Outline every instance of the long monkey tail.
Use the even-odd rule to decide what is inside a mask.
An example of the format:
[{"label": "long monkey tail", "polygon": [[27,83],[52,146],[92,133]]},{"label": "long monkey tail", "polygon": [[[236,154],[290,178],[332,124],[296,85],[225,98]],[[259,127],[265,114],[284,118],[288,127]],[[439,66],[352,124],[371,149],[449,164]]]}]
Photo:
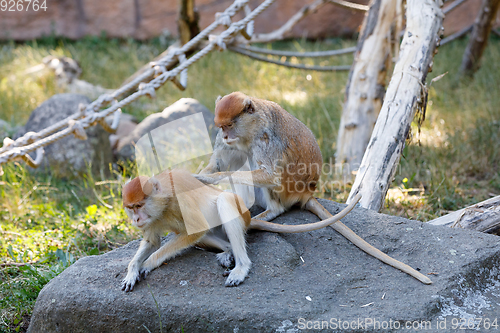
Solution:
[{"label": "long monkey tail", "polygon": [[318,222],[298,225],[283,225],[275,223],[252,218],[249,228],[252,229],[261,230],[279,233],[296,233],[307,232],[317,230],[323,228],[336,222],[345,217],[354,207],[358,203],[361,198],[361,194],[358,194],[349,205],[340,212],[333,216],[331,215],[327,218],[323,220]]},{"label": "long monkey tail", "polygon": [[[342,235],[363,251],[385,263],[410,275],[425,284],[432,284],[432,281],[426,276],[420,273],[411,267],[390,257],[386,254],[369,244],[341,222],[330,225],[331,227]],[[306,204],[306,208],[323,220],[333,217],[313,196]],[[352,202],[356,202],[360,199],[357,195]]]}]

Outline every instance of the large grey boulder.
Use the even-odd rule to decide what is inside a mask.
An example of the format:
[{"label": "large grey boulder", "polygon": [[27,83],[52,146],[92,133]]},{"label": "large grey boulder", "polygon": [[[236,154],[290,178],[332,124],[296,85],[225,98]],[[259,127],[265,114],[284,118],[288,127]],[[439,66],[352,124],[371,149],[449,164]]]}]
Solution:
[{"label": "large grey boulder", "polygon": [[[45,154],[41,166],[37,170],[49,171],[55,175],[62,177],[76,176],[87,171],[90,164],[94,172],[103,171],[108,171],[112,155],[109,140],[109,134],[99,125],[86,129],[87,140],[82,140],[78,139],[72,135],[55,142],[45,147]],[[32,112],[28,121],[24,127],[15,135],[15,138],[19,137],[30,131],[34,132],[38,132],[62,120],[79,111],[79,104],[88,104],[91,102],[87,97],[76,94],[57,94],[44,102]]]},{"label": "large grey boulder", "polygon": [[[350,332],[400,331],[394,328],[421,324],[434,332],[454,332],[452,318],[483,318],[492,321],[500,314],[499,270],[500,238],[488,234],[434,226],[397,217],[393,217],[357,208],[342,221],[372,245],[428,275],[435,283],[426,285],[362,252],[330,228],[302,234],[281,235],[263,232],[250,232],[248,236],[249,255],[253,263],[249,276],[241,286],[230,288],[224,287],[223,269],[218,265],[213,253],[192,249],[156,269],[129,294],[120,290],[120,282],[126,274],[127,265],[138,247],[138,240],[104,255],[82,258],[45,286],[38,297],[28,332],[160,332],[160,321],[164,332],[299,332],[301,328],[324,327],[317,331]],[[308,212],[292,211],[276,219],[280,223],[295,224],[316,221],[316,217]],[[333,214],[344,205],[320,200]]]},{"label": "large grey boulder", "polygon": [[215,140],[216,133],[216,129],[214,125],[214,116],[208,108],[207,108],[195,99],[189,98],[182,98],[166,108],[161,112],[152,114],[147,117],[141,122],[137,126],[129,135],[124,137],[119,140],[115,153],[118,159],[133,160],[135,156],[135,152],[134,145],[139,139],[150,131],[158,127],[183,117],[201,112],[210,135],[212,142]]}]

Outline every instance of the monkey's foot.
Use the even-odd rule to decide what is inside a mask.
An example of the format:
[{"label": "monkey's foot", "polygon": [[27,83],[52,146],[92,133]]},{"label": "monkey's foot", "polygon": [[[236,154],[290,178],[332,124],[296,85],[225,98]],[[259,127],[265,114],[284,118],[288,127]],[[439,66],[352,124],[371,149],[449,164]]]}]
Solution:
[{"label": "monkey's foot", "polygon": [[247,275],[249,270],[249,267],[241,267],[241,266],[233,269],[229,274],[228,278],[226,279],[225,286],[228,287],[236,286],[243,282]]},{"label": "monkey's foot", "polygon": [[140,273],[136,271],[137,272],[129,272],[126,277],[122,280],[121,289],[126,292],[132,291],[136,283],[140,281]]},{"label": "monkey's foot", "polygon": [[216,255],[217,259],[221,265],[222,266],[227,268],[234,267],[235,263],[233,254],[230,252],[221,252]]},{"label": "monkey's foot", "polygon": [[151,271],[150,269],[143,267],[140,270],[140,274],[139,272],[140,278],[142,278],[144,281],[148,275]]}]

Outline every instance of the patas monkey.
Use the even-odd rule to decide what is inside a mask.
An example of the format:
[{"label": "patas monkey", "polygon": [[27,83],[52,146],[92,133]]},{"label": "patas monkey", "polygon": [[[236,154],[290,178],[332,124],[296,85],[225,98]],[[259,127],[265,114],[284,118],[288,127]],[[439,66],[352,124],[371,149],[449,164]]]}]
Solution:
[{"label": "patas monkey", "polygon": [[[153,177],[139,176],[124,185],[122,193],[124,207],[134,226],[143,231],[143,239],[137,252],[128,266],[128,272],[122,283],[122,290],[131,292],[141,277],[145,278],[149,272],[190,246],[195,245],[223,250],[216,256],[222,266],[229,267],[233,264],[233,257],[235,266],[230,272],[225,284],[227,286],[235,286],[243,282],[252,264],[246,252],[245,232],[248,228],[279,232],[302,232],[316,230],[339,220],[347,214],[359,200],[360,196],[344,210],[327,220],[303,225],[289,226],[252,219],[248,210],[239,196],[202,183],[187,172],[180,170],[174,170],[165,172]],[[161,247],[161,237],[167,231],[175,232],[176,236]]]},{"label": "patas monkey", "polygon": [[[311,131],[301,122],[282,108],[277,103],[248,96],[240,92],[234,92],[216,100],[215,115],[215,125],[220,128],[216,140],[213,154],[208,165],[195,177],[206,183],[214,184],[232,182],[239,184],[258,187],[256,194],[257,203],[266,210],[255,218],[269,221],[298,203],[322,219],[328,219],[332,215],[312,196],[319,179],[322,161],[320,149]],[[425,284],[432,283],[430,279],[412,268],[394,259],[367,243],[341,222],[330,225],[362,250],[384,262],[409,274]],[[241,162],[234,159],[236,151],[247,154],[251,171],[236,171]]]}]

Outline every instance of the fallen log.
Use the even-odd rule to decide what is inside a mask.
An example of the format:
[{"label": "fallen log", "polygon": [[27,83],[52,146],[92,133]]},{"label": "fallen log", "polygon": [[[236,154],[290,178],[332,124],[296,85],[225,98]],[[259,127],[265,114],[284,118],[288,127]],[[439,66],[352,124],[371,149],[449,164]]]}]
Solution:
[{"label": "fallen log", "polygon": [[448,226],[454,228],[460,228],[488,233],[497,233],[500,229],[500,196],[494,197],[476,204],[459,210],[427,222],[432,225]]}]

